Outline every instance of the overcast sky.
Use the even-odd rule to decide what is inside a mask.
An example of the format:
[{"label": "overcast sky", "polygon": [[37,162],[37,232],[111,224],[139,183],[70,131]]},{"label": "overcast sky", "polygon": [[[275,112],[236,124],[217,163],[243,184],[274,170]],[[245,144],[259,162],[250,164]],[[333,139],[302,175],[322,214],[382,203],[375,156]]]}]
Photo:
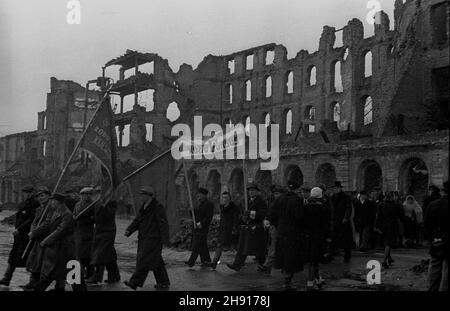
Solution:
[{"label": "overcast sky", "polygon": [[[125,53],[126,49],[157,53],[168,60],[175,73],[183,62],[190,64],[195,68],[207,54],[226,55],[237,51],[272,42],[284,45],[288,50],[288,57],[293,58],[301,48],[313,52],[317,50],[323,25],[329,25],[340,29],[354,16],[364,22],[366,37],[373,32],[373,26],[366,22],[368,0],[119,0],[81,0],[81,25],[69,25],[66,20],[68,0],[42,0],[36,1],[14,0],[0,0],[0,136],[21,131],[35,130],[37,126],[37,112],[44,110],[51,76],[66,80],[73,80],[83,85],[87,80],[95,78],[101,74],[101,67],[109,60]],[[382,9],[390,15],[392,28],[394,0],[379,0]]]}]

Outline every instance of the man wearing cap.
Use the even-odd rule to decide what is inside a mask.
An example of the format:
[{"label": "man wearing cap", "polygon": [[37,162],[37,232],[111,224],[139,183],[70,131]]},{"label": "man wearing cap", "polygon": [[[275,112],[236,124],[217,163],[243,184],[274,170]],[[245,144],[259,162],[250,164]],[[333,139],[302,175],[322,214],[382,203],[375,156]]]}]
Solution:
[{"label": "man wearing cap", "polygon": [[93,189],[89,187],[85,187],[80,192],[81,200],[75,204],[73,212],[75,220],[74,238],[75,242],[75,257],[80,263],[82,267],[84,277],[88,278],[92,277],[94,268],[90,265],[91,253],[94,231],[94,209],[92,206],[92,197]]},{"label": "man wearing cap", "polygon": [[137,216],[126,230],[125,235],[127,237],[131,236],[134,232],[138,231],[138,245],[136,263],[136,269],[129,281],[124,282],[127,286],[135,290],[139,287],[143,287],[149,271],[153,271],[156,282],[155,288],[168,290],[170,286],[170,282],[166,268],[162,256],[162,251],[163,245],[169,245],[169,227],[164,206],[156,200],[153,187],[149,186],[143,186],[140,190],[142,204]]},{"label": "man wearing cap", "polygon": [[202,265],[209,266],[211,265],[211,260],[207,244],[207,237],[209,230],[210,224],[212,220],[214,211],[214,204],[207,199],[208,192],[209,191],[203,188],[200,188],[197,194],[197,201],[198,203],[193,212],[194,214],[196,223],[193,230],[192,239],[192,251],[189,260],[184,263],[190,267],[194,266],[198,256],[200,255]]},{"label": "man wearing cap", "polygon": [[366,190],[359,193],[359,199],[355,203],[355,225],[359,233],[359,243],[360,251],[366,251],[370,249],[370,242],[375,223],[377,207],[373,201],[369,200]]},{"label": "man wearing cap", "polygon": [[267,274],[270,274],[274,263],[276,258],[277,227],[278,223],[277,219],[272,217],[274,208],[276,205],[278,200],[284,195],[285,191],[283,187],[279,185],[271,185],[272,198],[269,209],[267,220],[265,220],[265,227],[269,226],[270,238],[267,257],[263,265],[258,267],[258,272],[263,272]]},{"label": "man wearing cap", "polygon": [[[43,249],[40,244],[42,238],[31,238],[32,247],[27,259],[26,268],[31,274],[29,283],[22,287],[25,289],[29,289],[33,288],[34,284],[39,281],[41,269],[42,261]],[[30,235],[33,230],[37,227],[39,222],[42,223],[51,218],[53,210],[49,204],[50,197],[51,193],[49,189],[45,185],[37,188],[36,197],[40,205],[36,210],[35,216],[31,225],[30,230]]]},{"label": "man wearing cap", "polygon": [[45,291],[52,282],[56,280],[56,284],[55,290],[60,291],[64,291],[65,281],[67,273],[66,263],[74,258],[74,252],[73,231],[75,223],[72,214],[65,204],[66,195],[56,193],[51,198],[50,204],[52,209],[51,217],[46,218],[42,223],[31,231],[31,238],[37,241],[42,249],[42,264],[39,281],[35,283],[32,287],[35,291]]},{"label": "man wearing cap", "polygon": [[0,285],[9,286],[11,280],[14,272],[17,267],[25,267],[26,260],[27,258],[22,259],[22,255],[29,241],[29,236],[30,228],[34,218],[36,210],[40,204],[34,199],[34,188],[29,185],[22,188],[22,192],[24,200],[19,204],[17,213],[15,215],[15,221],[14,242],[8,258],[8,266],[5,272],[2,280],[0,280]]},{"label": "man wearing cap", "polygon": [[288,181],[288,192],[278,200],[271,211],[270,219],[277,224],[277,237],[275,257],[275,268],[281,269],[285,279],[284,290],[293,290],[296,288],[290,285],[294,274],[303,270],[303,264],[301,254],[301,239],[304,227],[304,199],[299,192],[300,185],[294,181]]},{"label": "man wearing cap", "polygon": [[260,196],[259,187],[255,184],[250,184],[248,188],[249,194],[248,210],[244,212],[241,218],[243,224],[241,227],[241,232],[239,237],[238,250],[233,264],[226,264],[232,270],[239,271],[245,263],[246,257],[249,255],[255,255],[259,265],[263,265],[265,260],[266,248],[266,240],[264,226],[264,219],[266,218],[268,210],[266,201]]},{"label": "man wearing cap", "polygon": [[[120,281],[120,275],[119,268],[117,264],[117,254],[114,246],[116,234],[116,230],[115,216],[117,208],[117,201],[113,198],[105,203],[100,200],[94,205],[94,223],[95,221],[93,244],[91,258],[91,265],[95,267],[95,274],[85,282],[91,284],[96,284],[103,281],[103,276],[105,268],[106,268],[108,274],[107,283],[115,283]],[[94,189],[95,200],[100,197],[101,189],[98,187]]]},{"label": "man wearing cap", "polygon": [[352,208],[352,202],[350,196],[343,192],[343,187],[340,181],[336,181],[333,190],[334,193],[331,198],[331,202],[333,210],[332,216],[333,218],[333,235],[332,233],[333,250],[340,248],[344,248],[344,260],[346,263],[350,262],[351,256],[351,248],[353,244],[353,236],[351,220]]},{"label": "man wearing cap", "polygon": [[227,250],[231,248],[233,235],[237,231],[238,223],[239,211],[239,207],[235,205],[233,201],[231,201],[231,197],[230,192],[226,191],[222,193],[222,203],[220,206],[220,219],[218,243],[215,253],[213,261],[210,266],[211,268],[216,269],[218,263],[221,257],[223,250]]},{"label": "man wearing cap", "polygon": [[70,188],[65,191],[66,199],[65,203],[69,210],[72,212],[74,211],[76,203],[80,200],[79,199],[77,195],[77,192],[72,188]]}]

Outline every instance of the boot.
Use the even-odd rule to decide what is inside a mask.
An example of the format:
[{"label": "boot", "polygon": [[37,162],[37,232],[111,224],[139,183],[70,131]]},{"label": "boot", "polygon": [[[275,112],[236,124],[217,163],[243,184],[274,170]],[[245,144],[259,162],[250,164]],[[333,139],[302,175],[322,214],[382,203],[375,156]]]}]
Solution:
[{"label": "boot", "polygon": [[0,280],[0,285],[9,286],[15,269],[15,267],[13,267],[10,265],[8,265],[7,270],[5,272],[3,279]]}]

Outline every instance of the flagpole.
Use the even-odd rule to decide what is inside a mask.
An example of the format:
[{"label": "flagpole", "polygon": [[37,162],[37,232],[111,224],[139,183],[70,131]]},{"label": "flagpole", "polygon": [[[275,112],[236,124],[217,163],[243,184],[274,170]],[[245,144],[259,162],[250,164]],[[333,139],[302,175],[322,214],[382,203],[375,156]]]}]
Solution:
[{"label": "flagpole", "polygon": [[171,149],[168,149],[161,154],[156,157],[147,163],[130,174],[124,178],[123,177],[122,181],[126,181],[149,166],[170,152],[171,152]]},{"label": "flagpole", "polygon": [[184,173],[185,181],[187,189],[190,207],[193,221],[194,227],[195,230],[197,228],[195,216],[194,209],[190,187],[189,182],[186,165],[185,164],[185,160],[186,159],[182,158],[183,171]]},{"label": "flagpole", "polygon": [[83,210],[77,215],[73,218],[76,220],[77,220],[88,210],[98,202],[100,201],[100,198],[98,198],[87,207]]},{"label": "flagpole", "polygon": [[[52,195],[55,194],[62,180],[62,179],[66,172],[70,164],[77,152],[87,132],[95,117],[95,116],[101,107],[104,102],[105,99],[109,92],[110,91],[107,91],[92,117],[83,132],[82,135],[66,163],[59,177],[53,190]],[[22,255],[23,260],[26,256],[29,250],[34,243],[34,242],[35,241],[30,239]],[[40,226],[48,209],[49,205],[49,203],[47,203],[45,208],[39,219],[37,226]]]}]

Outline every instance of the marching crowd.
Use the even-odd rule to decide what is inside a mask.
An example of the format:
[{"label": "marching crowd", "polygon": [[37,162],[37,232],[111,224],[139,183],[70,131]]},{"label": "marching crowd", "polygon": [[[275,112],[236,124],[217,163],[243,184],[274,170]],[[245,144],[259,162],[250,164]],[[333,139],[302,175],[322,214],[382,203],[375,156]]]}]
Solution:
[{"label": "marching crowd", "polygon": [[[240,271],[249,256],[253,256],[258,265],[258,273],[270,274],[273,269],[281,269],[285,281],[284,290],[295,290],[292,281],[294,274],[305,270],[307,274],[307,290],[315,291],[321,289],[324,283],[318,265],[330,262],[341,248],[345,263],[350,262],[355,244],[355,231],[359,237],[359,251],[366,252],[378,246],[384,246],[383,268],[387,269],[395,263],[390,253],[393,247],[419,245],[425,240],[430,247],[429,290],[448,290],[448,182],[444,183],[443,190],[431,185],[422,207],[411,194],[403,198],[396,192],[382,193],[380,188],[351,193],[344,192],[342,184],[337,180],[331,188],[321,184],[307,191],[294,181],[289,181],[286,187],[272,185],[270,194],[263,195],[257,184],[248,185],[248,202],[233,202],[230,192],[223,192],[221,197],[219,235],[212,260],[207,242],[215,206],[208,198],[208,190],[201,187],[196,195],[196,203],[191,211],[193,220],[191,254],[185,264],[193,268],[199,256],[203,267],[216,268],[224,251],[236,249],[234,261],[227,264],[228,269]],[[15,216],[14,242],[8,258],[8,265],[0,284],[8,287],[16,267],[25,267],[30,274],[29,284],[22,286],[24,290],[45,291],[56,280],[54,290],[65,290],[68,260],[77,260],[81,266],[81,282],[72,285],[73,291],[86,291],[88,285],[103,282],[105,269],[107,273],[106,283],[120,282],[120,275],[115,247],[116,227],[115,221],[117,202],[113,199],[106,201],[100,200],[101,192],[99,188],[84,187],[79,194],[69,189],[65,194],[53,194],[45,187],[25,186],[22,190],[24,198]],[[138,243],[135,272],[125,284],[134,290],[143,286],[149,272],[153,272],[156,282],[155,289],[166,290],[170,288],[170,281],[162,255],[163,245],[169,245],[169,227],[164,206],[158,202],[153,186],[143,186],[140,190],[140,208],[135,218],[125,232],[126,238],[138,231]]]}]

